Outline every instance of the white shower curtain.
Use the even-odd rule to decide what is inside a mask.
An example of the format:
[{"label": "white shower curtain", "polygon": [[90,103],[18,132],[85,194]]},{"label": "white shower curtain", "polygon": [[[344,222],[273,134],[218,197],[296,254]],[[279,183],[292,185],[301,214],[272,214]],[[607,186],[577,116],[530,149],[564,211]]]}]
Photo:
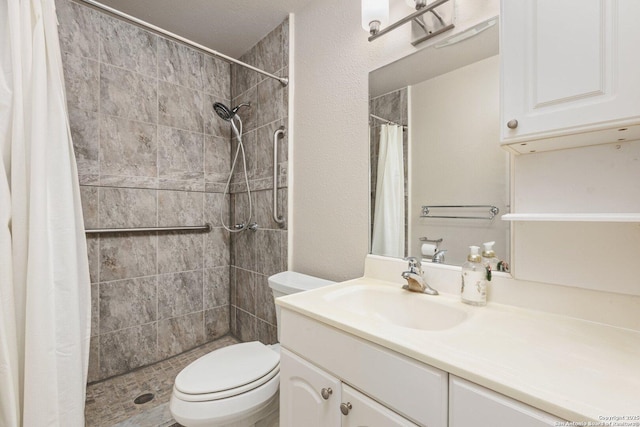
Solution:
[{"label": "white shower curtain", "polygon": [[405,221],[403,143],[403,130],[400,125],[381,125],[379,148],[373,224],[372,239],[372,254],[396,257],[403,257],[405,246]]},{"label": "white shower curtain", "polygon": [[2,157],[0,164],[0,427],[84,426],[84,404],[90,330],[90,286],[87,255],[76,166],[68,123],[54,0],[0,0],[0,153]]}]

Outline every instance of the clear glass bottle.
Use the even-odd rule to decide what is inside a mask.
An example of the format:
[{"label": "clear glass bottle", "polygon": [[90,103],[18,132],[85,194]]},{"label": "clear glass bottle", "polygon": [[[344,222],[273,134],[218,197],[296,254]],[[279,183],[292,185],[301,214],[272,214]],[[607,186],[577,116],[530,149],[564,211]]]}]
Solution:
[{"label": "clear glass bottle", "polygon": [[470,252],[465,263],[462,266],[462,277],[461,298],[462,302],[472,305],[478,306],[482,306],[486,305],[487,269],[482,262],[482,258],[479,253],[479,246],[469,246]]}]

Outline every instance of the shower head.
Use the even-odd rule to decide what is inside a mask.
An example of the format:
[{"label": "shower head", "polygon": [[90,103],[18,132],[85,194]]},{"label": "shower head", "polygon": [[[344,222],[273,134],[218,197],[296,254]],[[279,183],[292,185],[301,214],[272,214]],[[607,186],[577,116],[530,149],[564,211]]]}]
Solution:
[{"label": "shower head", "polygon": [[242,107],[246,107],[250,108],[251,107],[250,103],[243,103],[231,109],[222,103],[217,102],[213,104],[213,108],[217,115],[221,118],[226,121],[230,121],[236,114],[238,110]]}]

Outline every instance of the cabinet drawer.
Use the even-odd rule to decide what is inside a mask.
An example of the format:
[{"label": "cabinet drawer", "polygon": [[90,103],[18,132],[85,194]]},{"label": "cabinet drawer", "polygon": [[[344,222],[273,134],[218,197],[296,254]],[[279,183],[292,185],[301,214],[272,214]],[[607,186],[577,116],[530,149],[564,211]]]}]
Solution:
[{"label": "cabinet drawer", "polygon": [[448,373],[420,363],[409,358],[291,311],[283,309],[281,316],[281,342],[284,347],[308,360],[339,378],[344,382],[359,390],[388,407],[421,425],[431,427],[445,427],[447,423],[448,399]]},{"label": "cabinet drawer", "polygon": [[449,427],[473,427],[477,426],[510,427],[514,426],[525,427],[546,427],[564,425],[565,421],[532,407],[455,376],[450,376],[450,414]]}]

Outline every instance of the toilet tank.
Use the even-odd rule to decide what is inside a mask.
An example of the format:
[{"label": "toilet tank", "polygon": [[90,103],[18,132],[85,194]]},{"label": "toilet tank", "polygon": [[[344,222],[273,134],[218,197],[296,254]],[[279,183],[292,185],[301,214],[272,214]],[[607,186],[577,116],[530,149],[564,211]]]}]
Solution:
[{"label": "toilet tank", "polygon": [[[329,285],[334,284],[335,282],[291,271],[286,271],[270,276],[268,280],[269,285],[273,293],[274,299],[279,297],[288,295]],[[280,307],[276,305],[277,328],[278,340],[280,337]]]}]

